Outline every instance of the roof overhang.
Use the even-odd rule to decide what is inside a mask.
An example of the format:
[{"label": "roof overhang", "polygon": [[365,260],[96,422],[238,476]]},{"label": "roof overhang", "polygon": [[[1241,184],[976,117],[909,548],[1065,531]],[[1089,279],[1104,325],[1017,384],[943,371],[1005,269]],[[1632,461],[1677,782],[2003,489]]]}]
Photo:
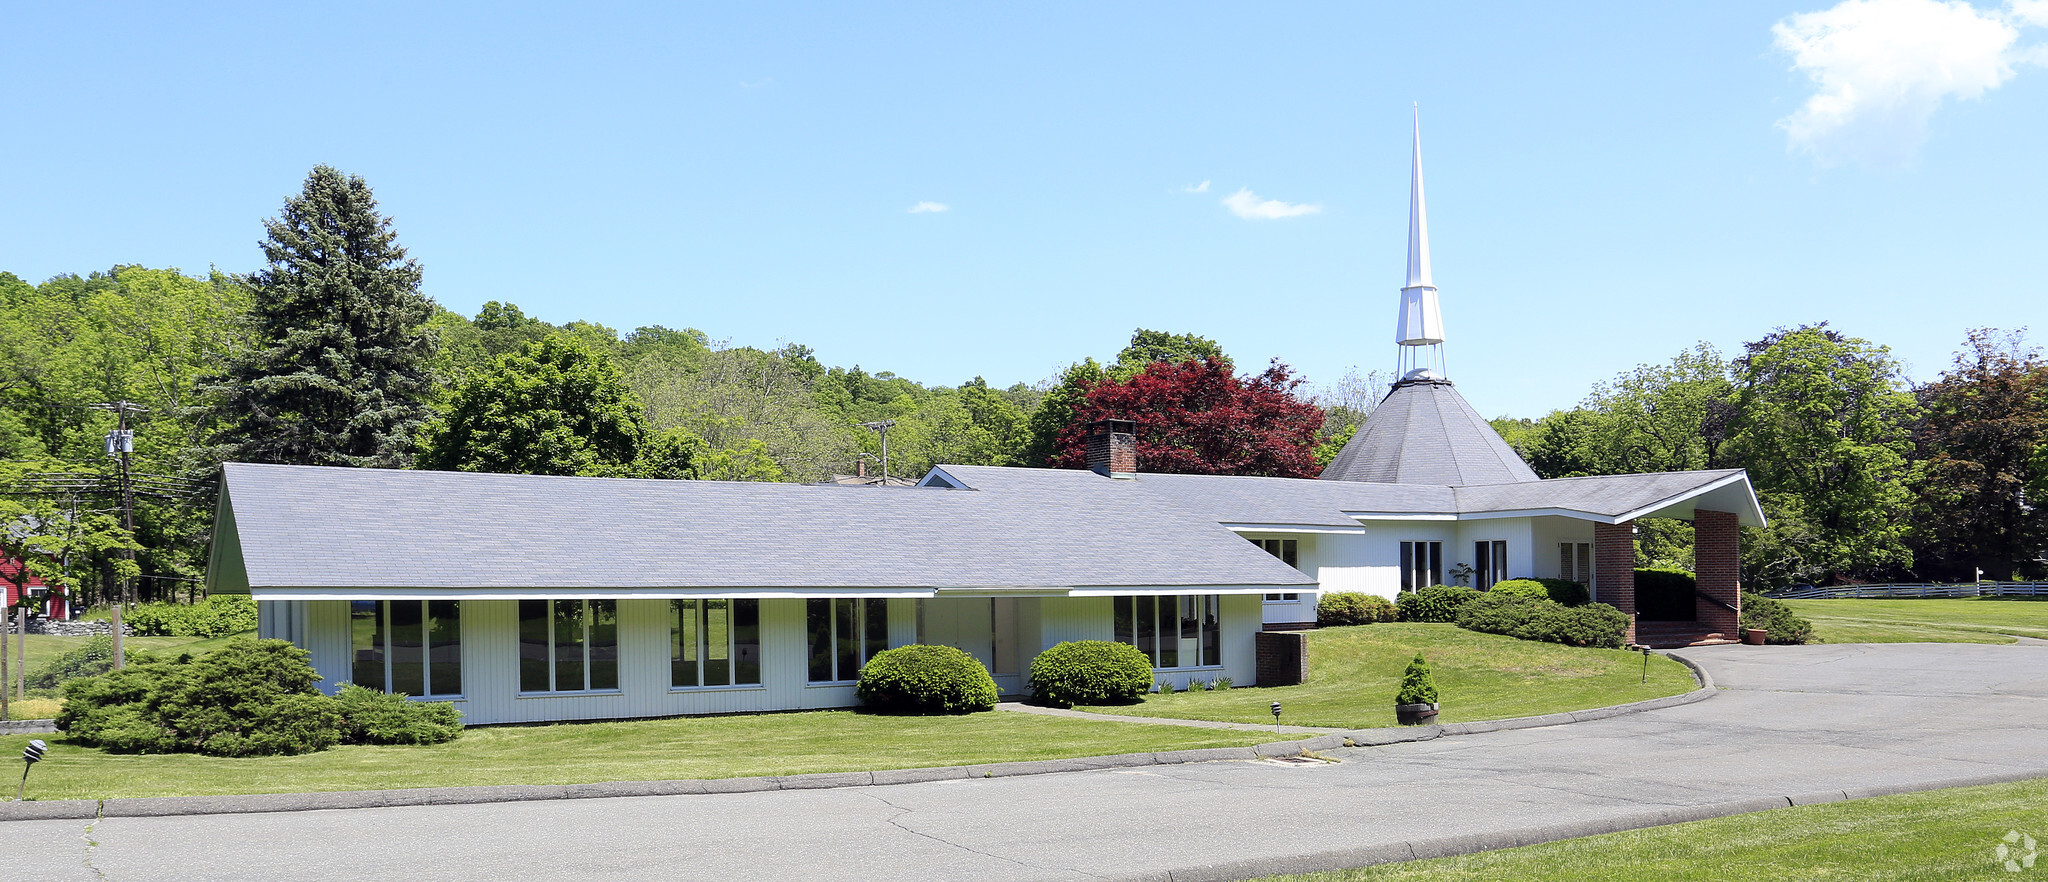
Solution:
[{"label": "roof overhang", "polygon": [[1718,480],[1618,515],[1608,523],[1617,523],[1647,517],[1692,520],[1697,510],[1720,511],[1734,513],[1742,526],[1761,527],[1766,525],[1766,520],[1745,472],[1738,471]]},{"label": "roof overhang", "polygon": [[1288,523],[1223,523],[1222,526],[1237,533],[1310,533],[1347,534],[1362,534],[1368,531],[1361,525],[1350,526]]},{"label": "roof overhang", "polygon": [[258,601],[459,600],[620,599],[928,599],[943,597],[1084,597],[1204,594],[1254,594],[1315,588],[1316,582],[1306,580],[1297,584],[1249,585],[1061,586],[1013,586],[793,588],[763,587],[686,588],[676,587],[621,588],[387,587],[252,587],[249,593]]}]

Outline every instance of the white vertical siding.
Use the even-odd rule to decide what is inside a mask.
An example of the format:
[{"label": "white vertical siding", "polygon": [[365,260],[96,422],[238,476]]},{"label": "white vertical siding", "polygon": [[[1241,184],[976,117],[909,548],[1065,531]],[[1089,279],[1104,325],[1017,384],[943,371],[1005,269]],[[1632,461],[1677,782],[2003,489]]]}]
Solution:
[{"label": "white vertical siding", "polygon": [[[1108,597],[1052,597],[1039,599],[1039,614],[1038,643],[1033,655],[1060,642],[1083,640],[1114,640],[1113,599]],[[1024,639],[1028,647],[1029,635]]]}]

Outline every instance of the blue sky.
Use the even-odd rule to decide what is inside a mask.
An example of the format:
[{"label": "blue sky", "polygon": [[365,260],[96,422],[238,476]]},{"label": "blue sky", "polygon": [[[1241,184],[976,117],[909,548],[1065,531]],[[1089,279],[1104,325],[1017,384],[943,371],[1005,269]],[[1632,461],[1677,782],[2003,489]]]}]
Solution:
[{"label": "blue sky", "polygon": [[[0,268],[32,281],[124,263],[244,272],[258,267],[261,224],[320,162],[366,177],[425,273],[426,293],[463,314],[500,299],[547,320],[698,328],[741,346],[804,342],[827,363],[888,370],[928,383],[1040,381],[1081,356],[1111,357],[1137,326],[1213,336],[1246,368],[1278,356],[1317,383],[1394,364],[1394,310],[1403,274],[1410,102],[1421,102],[1435,278],[1442,291],[1449,373],[1482,413],[1533,416],[1575,403],[1593,383],[1704,340],[1729,353],[1777,327],[1817,321],[1890,346],[1920,380],[1940,372],[1971,326],[2032,327],[2047,339],[2048,0],[1968,4],[1915,0],[1730,2],[1701,4],[1120,5],[780,5],[767,9],[671,4],[572,10],[507,4],[12,5],[0,15]],[[1244,190],[1292,210],[1243,218],[1228,201]]]}]

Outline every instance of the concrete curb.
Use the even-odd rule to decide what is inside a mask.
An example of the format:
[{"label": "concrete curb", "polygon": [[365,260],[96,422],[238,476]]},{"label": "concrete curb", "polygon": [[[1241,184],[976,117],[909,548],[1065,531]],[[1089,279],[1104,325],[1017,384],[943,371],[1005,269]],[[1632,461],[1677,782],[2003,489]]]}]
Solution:
[{"label": "concrete curb", "polygon": [[1415,840],[1309,854],[1255,859],[1179,868],[1167,872],[1108,878],[1121,882],[1168,880],[1175,882],[1218,882],[1287,874],[1326,872],[1380,864],[1445,857],[1813,804],[1890,795],[2021,781],[2048,777],[2048,768],[2036,768],[1907,784],[1782,796],[1753,797],[1692,806],[1648,810],[1595,820],[1569,822],[1488,833]]},{"label": "concrete curb", "polygon": [[137,817],[284,812],[428,805],[480,804],[521,801],[826,789],[1004,777],[1148,766],[1295,756],[1305,752],[1431,740],[1442,737],[1560,725],[1692,703],[1714,696],[1712,681],[1696,663],[1672,655],[1693,670],[1703,687],[1685,694],[1591,710],[1512,719],[1425,726],[1345,731],[1237,748],[1218,748],[961,766],[722,779],[613,782],[567,785],[503,785],[309,793],[0,802],[0,822],[19,820],[88,820],[100,817]]},{"label": "concrete curb", "polygon": [[58,732],[53,719],[42,719],[38,720],[18,720],[0,721],[0,735],[31,734],[45,734]]}]

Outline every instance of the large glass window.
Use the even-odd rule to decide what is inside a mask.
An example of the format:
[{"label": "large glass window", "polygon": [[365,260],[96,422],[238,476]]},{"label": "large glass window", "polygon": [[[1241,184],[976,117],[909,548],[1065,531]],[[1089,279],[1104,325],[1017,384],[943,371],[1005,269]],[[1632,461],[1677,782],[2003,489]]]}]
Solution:
[{"label": "large glass window", "polygon": [[1502,540],[1491,540],[1475,542],[1475,557],[1474,576],[1477,581],[1476,587],[1482,590],[1490,589],[1493,584],[1507,579],[1507,542]]},{"label": "large glass window", "polygon": [[[1289,566],[1298,568],[1298,540],[1277,538],[1249,538],[1251,542],[1281,560]],[[1264,600],[1268,602],[1294,602],[1299,600],[1299,592],[1266,593]]]},{"label": "large glass window", "polygon": [[806,622],[809,639],[809,681],[814,682],[846,682],[855,680],[867,659],[888,648],[887,599],[820,599],[806,600]]},{"label": "large glass window", "polygon": [[760,685],[760,643],[759,600],[695,599],[672,601],[670,651],[671,685],[676,688]]},{"label": "large glass window", "polygon": [[618,619],[615,600],[523,600],[519,602],[520,692],[606,691],[618,689]]},{"label": "large glass window", "polygon": [[1559,578],[1578,581],[1582,584],[1591,585],[1591,543],[1559,543],[1560,562]]},{"label": "large glass window", "polygon": [[1113,618],[1116,640],[1133,645],[1152,660],[1155,668],[1203,667],[1220,665],[1220,597],[1216,595],[1169,595],[1165,596],[1118,596],[1113,600]]},{"label": "large glass window", "polygon": [[1401,590],[1408,591],[1443,583],[1442,541],[1401,541],[1400,546]]},{"label": "large glass window", "polygon": [[414,696],[455,696],[461,694],[461,666],[459,600],[359,601],[351,602],[352,682],[365,688]]}]

